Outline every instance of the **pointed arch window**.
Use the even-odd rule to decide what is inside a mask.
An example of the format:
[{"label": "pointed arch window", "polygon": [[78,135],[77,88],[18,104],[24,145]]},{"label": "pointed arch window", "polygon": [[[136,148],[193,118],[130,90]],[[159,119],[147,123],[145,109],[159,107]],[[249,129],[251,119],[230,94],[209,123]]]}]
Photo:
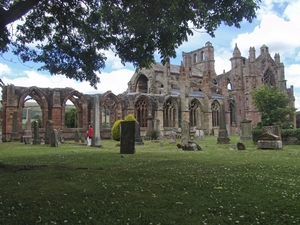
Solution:
[{"label": "pointed arch window", "polygon": [[232,100],[229,104],[230,116],[230,124],[233,125],[236,123],[235,114],[235,106],[233,101]]},{"label": "pointed arch window", "polygon": [[189,107],[190,119],[190,126],[200,126],[201,124],[201,107],[200,103],[197,99],[193,99],[190,103]]},{"label": "pointed arch window", "polygon": [[212,114],[212,126],[219,126],[220,120],[219,122],[220,107],[219,103],[216,101],[214,101],[211,106]]},{"label": "pointed arch window", "polygon": [[275,83],[275,79],[274,75],[270,69],[268,68],[264,74],[262,80],[265,85],[273,86],[277,85]]},{"label": "pointed arch window", "polygon": [[102,128],[111,128],[117,119],[117,103],[114,97],[109,95],[105,98],[104,103],[102,106]]},{"label": "pointed arch window", "polygon": [[171,100],[173,99],[169,99],[165,102],[163,112],[164,113],[163,118],[164,119],[163,121],[164,127],[175,127],[176,123],[175,125],[176,111],[176,107],[174,101]]},{"label": "pointed arch window", "polygon": [[147,127],[147,116],[148,102],[146,98],[144,97],[142,97],[138,99],[138,100],[135,104],[135,108],[136,118],[141,128],[142,127]]}]

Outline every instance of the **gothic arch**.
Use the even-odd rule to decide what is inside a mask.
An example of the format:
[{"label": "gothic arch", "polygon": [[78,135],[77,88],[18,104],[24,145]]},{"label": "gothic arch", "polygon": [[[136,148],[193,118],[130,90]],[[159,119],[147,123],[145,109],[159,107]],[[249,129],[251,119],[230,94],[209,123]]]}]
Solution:
[{"label": "gothic arch", "polygon": [[64,127],[65,125],[65,114],[66,102],[69,100],[73,103],[77,110],[78,126],[78,128],[82,128],[87,127],[87,116],[86,101],[82,93],[79,92],[75,90],[71,90],[70,92],[66,94],[67,95],[63,97],[63,101],[61,107],[62,107],[61,114],[61,126]]},{"label": "gothic arch", "polygon": [[271,86],[276,86],[276,82],[275,77],[273,71],[269,68],[267,68],[264,73],[262,79],[263,84]]},{"label": "gothic arch", "polygon": [[215,127],[220,125],[220,103],[216,100],[214,100],[211,105],[212,119],[212,126]]},{"label": "gothic arch", "polygon": [[30,98],[36,101],[40,107],[42,111],[42,127],[46,128],[46,122],[48,119],[48,103],[44,93],[37,87],[33,86],[35,87],[31,87],[23,91],[19,98],[18,103],[18,130],[22,130],[22,110],[26,101],[30,100],[31,99],[26,99],[27,96],[30,96]]},{"label": "gothic arch", "polygon": [[135,83],[134,81],[135,92],[144,93],[148,93],[148,80],[149,80],[146,75],[142,74],[139,74],[136,78]]},{"label": "gothic arch", "polygon": [[122,109],[120,101],[117,97],[116,95],[111,92],[107,92],[101,97],[100,102],[101,111],[100,109],[101,114],[100,117],[100,122],[101,126],[100,129],[102,130],[107,129],[111,129],[114,123],[119,119],[121,119],[122,115]]},{"label": "gothic arch", "polygon": [[189,110],[190,126],[193,127],[195,126],[200,127],[202,123],[201,114],[202,110],[201,103],[195,98],[191,100],[189,104]]},{"label": "gothic arch", "polygon": [[163,106],[163,123],[164,127],[178,127],[178,105],[174,98],[172,97],[170,97],[166,99]]},{"label": "gothic arch", "polygon": [[150,113],[151,115],[152,107],[151,100],[146,96],[144,95],[140,95],[142,96],[137,97],[134,102],[135,113],[135,117],[137,120],[141,128],[142,127],[147,127],[147,118]]}]

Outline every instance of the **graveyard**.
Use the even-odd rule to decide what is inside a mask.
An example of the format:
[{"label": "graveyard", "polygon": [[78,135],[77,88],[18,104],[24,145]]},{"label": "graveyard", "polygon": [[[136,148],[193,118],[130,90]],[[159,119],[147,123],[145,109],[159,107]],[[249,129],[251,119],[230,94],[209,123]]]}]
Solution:
[{"label": "graveyard", "polygon": [[[239,136],[230,136],[230,143],[219,143],[219,136],[205,136],[205,138],[195,142],[203,149],[199,151],[185,151],[176,145],[181,143],[181,139],[171,140],[167,138],[156,140],[144,140],[142,145],[135,145],[135,154],[122,154],[119,142],[111,140],[101,140],[101,147],[90,147],[80,141],[68,140],[55,147],[43,142],[39,144],[27,144],[17,141],[0,143],[0,175],[1,179],[0,194],[0,224],[190,224],[299,224],[300,192],[300,149],[299,145],[284,145],[281,150],[260,149],[251,140],[242,142]],[[245,150],[237,150],[237,143],[244,143]]]}]

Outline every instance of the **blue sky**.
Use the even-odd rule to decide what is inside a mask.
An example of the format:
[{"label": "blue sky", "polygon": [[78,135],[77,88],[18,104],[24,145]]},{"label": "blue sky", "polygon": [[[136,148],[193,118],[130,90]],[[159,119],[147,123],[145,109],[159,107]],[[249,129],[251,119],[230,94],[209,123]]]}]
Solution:
[{"label": "blue sky", "polygon": [[[214,39],[205,33],[195,32],[193,36],[189,37],[189,40],[178,48],[177,53],[177,58],[171,59],[171,63],[179,65],[182,60],[182,51],[188,52],[203,47],[207,41],[211,42],[215,50],[215,65],[217,74],[230,70],[230,62],[235,44],[237,44],[243,56],[249,58],[249,47],[255,47],[258,56],[260,47],[264,44],[268,46],[271,56],[274,57],[275,53],[279,53],[281,61],[285,66],[285,75],[287,82],[287,87],[294,86],[294,93],[296,100],[296,108],[300,109],[300,43],[299,39],[300,35],[300,0],[264,0],[260,5],[260,9],[257,14],[257,18],[250,24],[247,22],[243,22],[240,29],[232,27],[222,26],[216,31]],[[18,58],[8,53],[0,57],[0,77],[4,83],[19,86],[58,87],[71,87],[85,94],[102,93],[109,90],[116,94],[123,93],[127,88],[127,84],[133,74],[135,69],[129,64],[123,66],[120,62],[119,58],[114,56],[113,52],[106,52],[107,59],[106,67],[99,75],[101,82],[96,90],[90,86],[87,82],[78,82],[68,79],[63,76],[51,76],[45,71],[38,71],[39,65],[28,63],[24,64],[19,61]],[[159,55],[155,56],[159,62]]]}]

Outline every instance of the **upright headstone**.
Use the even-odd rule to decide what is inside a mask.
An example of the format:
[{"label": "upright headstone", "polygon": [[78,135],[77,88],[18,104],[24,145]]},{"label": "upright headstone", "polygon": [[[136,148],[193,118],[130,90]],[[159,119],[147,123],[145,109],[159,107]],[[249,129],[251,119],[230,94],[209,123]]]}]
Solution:
[{"label": "upright headstone", "polygon": [[174,131],[170,131],[166,134],[168,134],[169,142],[172,143],[176,143],[176,133]]},{"label": "upright headstone", "polygon": [[53,127],[53,122],[52,120],[48,120],[47,122],[46,120],[46,124],[45,137],[45,145],[50,144],[51,140],[51,134]]},{"label": "upright headstone", "polygon": [[75,131],[75,142],[78,143],[80,138],[79,137],[79,131],[77,128]]},{"label": "upright headstone", "polygon": [[144,143],[141,137],[140,132],[140,126],[138,122],[136,120],[135,125],[135,145],[144,145]]},{"label": "upright headstone", "polygon": [[93,133],[92,146],[96,147],[100,147],[102,146],[101,143],[100,130],[99,109],[99,97],[100,96],[96,95],[94,97],[94,112],[93,129]]},{"label": "upright headstone", "polygon": [[146,138],[149,140],[151,140],[151,132],[153,128],[152,123],[153,125],[153,118],[151,114],[149,114],[146,119],[147,121],[147,126],[146,135],[145,139]]},{"label": "upright headstone", "polygon": [[225,112],[225,108],[223,103],[220,107],[220,121],[219,132],[217,140],[218,145],[219,144],[228,144],[230,141],[230,139],[229,139],[226,127]]},{"label": "upright headstone", "polygon": [[56,129],[52,129],[51,134],[51,147],[58,147],[57,131]]},{"label": "upright headstone", "polygon": [[26,128],[23,133],[23,137],[25,142],[28,143],[31,141],[32,137],[31,122],[31,109],[29,108],[27,108],[26,123]]},{"label": "upright headstone", "polygon": [[120,125],[121,129],[120,135],[121,133],[120,144],[120,153],[123,154],[134,154],[135,152],[135,121],[122,121]]},{"label": "upright headstone", "polygon": [[34,134],[33,145],[37,145],[41,144],[41,140],[39,134],[39,125],[38,121],[34,121]]},{"label": "upright headstone", "polygon": [[252,140],[252,133],[251,120],[250,120],[245,119],[241,121],[241,135],[240,137],[242,141],[247,141]]},{"label": "upright headstone", "polygon": [[189,122],[185,120],[183,120],[181,124],[181,138],[183,139],[190,140],[190,129]]}]

